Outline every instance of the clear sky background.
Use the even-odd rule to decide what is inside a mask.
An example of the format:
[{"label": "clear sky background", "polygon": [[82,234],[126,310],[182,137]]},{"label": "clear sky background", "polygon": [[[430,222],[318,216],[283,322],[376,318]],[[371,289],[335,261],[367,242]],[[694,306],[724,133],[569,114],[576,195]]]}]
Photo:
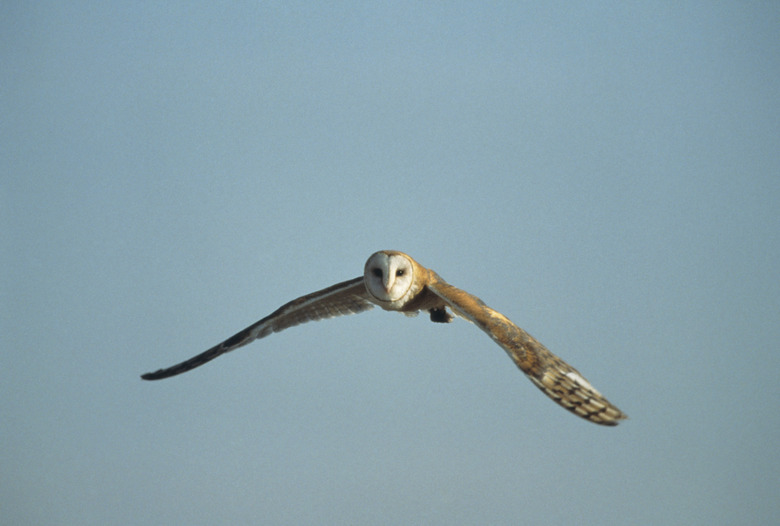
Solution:
[{"label": "clear sky background", "polygon": [[[641,524],[780,524],[780,263],[780,5],[775,2],[593,3],[285,3],[154,2],[4,2],[0,8],[0,178],[2,362],[0,369],[0,519],[13,525],[409,524]],[[361,274],[366,258],[377,249],[400,249],[514,320],[576,368],[632,418],[615,428],[598,427],[564,411],[537,390],[488,337],[462,319],[448,326],[380,311],[301,326],[241,349],[180,377],[149,383],[138,375],[186,359],[235,333],[293,298]]]}]

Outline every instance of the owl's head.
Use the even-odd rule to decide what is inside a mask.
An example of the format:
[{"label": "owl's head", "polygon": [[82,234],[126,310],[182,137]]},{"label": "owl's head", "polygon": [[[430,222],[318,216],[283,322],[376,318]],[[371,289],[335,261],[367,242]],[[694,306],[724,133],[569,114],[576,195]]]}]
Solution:
[{"label": "owl's head", "polygon": [[379,302],[393,303],[402,300],[409,292],[415,280],[415,264],[409,256],[397,251],[379,251],[370,256],[365,265],[364,274],[364,281],[367,291]]}]

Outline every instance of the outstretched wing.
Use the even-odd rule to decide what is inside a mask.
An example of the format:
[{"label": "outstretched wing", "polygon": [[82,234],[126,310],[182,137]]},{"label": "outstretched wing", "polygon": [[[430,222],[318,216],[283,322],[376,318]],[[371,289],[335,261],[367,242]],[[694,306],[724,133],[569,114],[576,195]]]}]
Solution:
[{"label": "outstretched wing", "polygon": [[501,314],[487,306],[478,298],[447,283],[432,272],[432,280],[427,286],[430,291],[441,298],[457,314],[471,321],[485,332],[506,351],[516,364],[530,379],[541,390],[560,405],[579,416],[598,424],[614,426],[627,416],[610,402],[587,381],[579,372],[550,351],[530,335]]},{"label": "outstretched wing", "polygon": [[243,346],[255,340],[308,321],[314,321],[339,316],[358,313],[371,309],[374,305],[369,301],[362,276],[298,298],[284,305],[269,315],[217,345],[194,357],[171,367],[142,375],[144,380],[156,380],[166,378],[183,373],[206,363],[221,355]]}]

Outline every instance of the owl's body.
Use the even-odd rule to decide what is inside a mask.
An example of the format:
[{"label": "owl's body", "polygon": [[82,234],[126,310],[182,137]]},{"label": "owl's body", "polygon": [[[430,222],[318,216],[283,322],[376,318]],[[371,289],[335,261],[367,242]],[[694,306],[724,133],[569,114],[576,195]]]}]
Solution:
[{"label": "owl's body", "polygon": [[154,380],[170,377],[193,369],[221,355],[258,339],[301,323],[365,311],[377,305],[385,310],[402,312],[408,315],[414,315],[421,311],[428,311],[432,321],[445,323],[453,319],[446,309],[472,322],[485,332],[508,353],[515,363],[545,394],[570,411],[597,424],[615,425],[627,416],[608,401],[577,371],[551,352],[526,332],[500,313],[487,306],[478,298],[447,283],[431,270],[423,267],[406,254],[395,251],[381,251],[372,255],[366,263],[363,276],[340,283],[289,302],[268,316],[212,348],[180,364],[143,375],[143,379]]}]

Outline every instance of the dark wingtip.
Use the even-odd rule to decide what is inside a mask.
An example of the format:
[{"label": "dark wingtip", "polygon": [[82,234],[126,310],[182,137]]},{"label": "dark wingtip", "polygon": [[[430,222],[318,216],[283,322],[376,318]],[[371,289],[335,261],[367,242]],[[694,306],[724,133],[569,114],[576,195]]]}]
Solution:
[{"label": "dark wingtip", "polygon": [[163,378],[164,377],[159,374],[163,372],[164,371],[162,370],[158,370],[160,371],[146,373],[140,376],[144,380],[155,380]]}]

